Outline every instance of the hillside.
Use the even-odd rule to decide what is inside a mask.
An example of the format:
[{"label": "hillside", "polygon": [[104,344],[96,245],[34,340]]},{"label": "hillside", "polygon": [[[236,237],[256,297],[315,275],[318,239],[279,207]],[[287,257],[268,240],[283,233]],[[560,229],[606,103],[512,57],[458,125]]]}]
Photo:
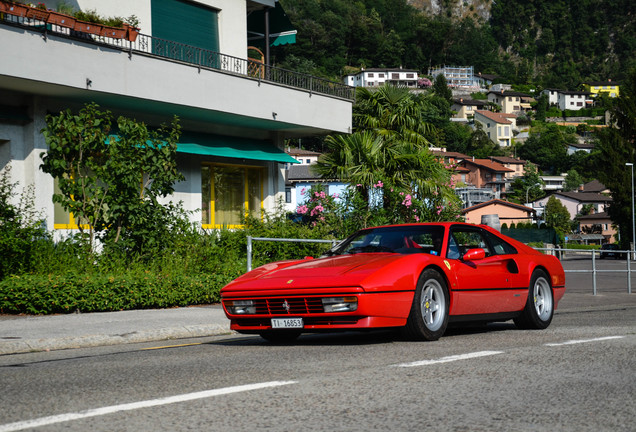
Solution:
[{"label": "hillside", "polygon": [[631,0],[497,0],[360,0],[280,0],[298,31],[297,44],[273,49],[275,63],[281,66],[338,79],[352,67],[405,67],[417,69],[426,74],[429,67],[443,65],[473,65],[476,71],[495,74],[512,83],[532,83],[543,86],[574,89],[583,81],[622,80],[630,69],[636,66],[636,2]]}]

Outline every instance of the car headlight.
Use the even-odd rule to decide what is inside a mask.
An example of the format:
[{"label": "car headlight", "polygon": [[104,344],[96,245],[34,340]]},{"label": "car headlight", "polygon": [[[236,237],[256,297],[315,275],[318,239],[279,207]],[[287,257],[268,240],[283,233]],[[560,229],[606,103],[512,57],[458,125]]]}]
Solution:
[{"label": "car headlight", "polygon": [[358,302],[357,297],[353,296],[349,296],[345,297],[336,297],[322,298],[322,301],[324,312],[349,312],[357,310]]},{"label": "car headlight", "polygon": [[256,308],[252,300],[229,300],[225,302],[226,308],[230,314],[239,314],[243,315],[248,314],[256,314]]}]

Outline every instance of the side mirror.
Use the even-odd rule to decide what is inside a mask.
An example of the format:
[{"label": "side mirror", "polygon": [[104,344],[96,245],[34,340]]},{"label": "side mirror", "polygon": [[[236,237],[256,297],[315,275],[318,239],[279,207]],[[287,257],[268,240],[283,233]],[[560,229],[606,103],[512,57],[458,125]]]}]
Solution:
[{"label": "side mirror", "polygon": [[467,261],[474,261],[484,259],[486,255],[485,250],[482,248],[477,248],[475,249],[471,249],[469,250],[463,255],[462,260]]}]

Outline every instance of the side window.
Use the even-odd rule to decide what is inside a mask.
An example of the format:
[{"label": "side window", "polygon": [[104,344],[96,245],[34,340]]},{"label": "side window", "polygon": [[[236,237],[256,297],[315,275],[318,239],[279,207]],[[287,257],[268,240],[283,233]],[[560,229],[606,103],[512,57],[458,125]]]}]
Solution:
[{"label": "side window", "polygon": [[468,250],[473,249],[480,248],[485,250],[487,256],[492,256],[494,254],[486,238],[480,230],[460,228],[452,230],[450,235],[447,256],[450,259],[460,259]]},{"label": "side window", "polygon": [[499,255],[516,254],[517,250],[512,246],[506,242],[502,239],[490,233],[485,232],[491,245],[493,251],[495,255]]}]

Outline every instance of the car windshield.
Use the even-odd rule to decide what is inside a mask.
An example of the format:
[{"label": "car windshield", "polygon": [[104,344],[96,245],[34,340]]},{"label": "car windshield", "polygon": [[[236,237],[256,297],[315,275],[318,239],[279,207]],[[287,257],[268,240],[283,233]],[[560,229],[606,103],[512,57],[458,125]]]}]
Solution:
[{"label": "car windshield", "polygon": [[425,253],[436,255],[440,255],[444,231],[444,227],[432,225],[408,226],[402,226],[373,228],[359,231],[329,251],[326,255],[336,255],[366,253],[398,253],[402,254]]}]

